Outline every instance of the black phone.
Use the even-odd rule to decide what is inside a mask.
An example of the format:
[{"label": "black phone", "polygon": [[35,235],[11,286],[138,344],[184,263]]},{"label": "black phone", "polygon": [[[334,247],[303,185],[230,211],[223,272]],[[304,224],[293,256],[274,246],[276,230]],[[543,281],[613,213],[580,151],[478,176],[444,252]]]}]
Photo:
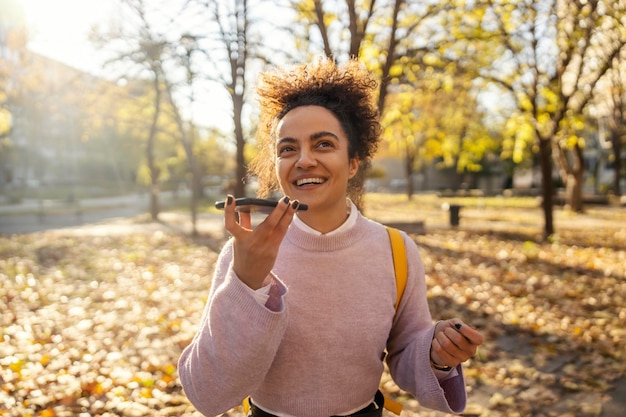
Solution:
[{"label": "black phone", "polygon": [[[275,208],[279,201],[275,200],[256,198],[243,197],[235,199],[235,210],[240,212],[257,213],[270,213]],[[219,209],[224,209],[225,204],[224,200],[215,202],[215,207]],[[298,207],[298,211],[308,210],[308,205],[300,203]]]}]

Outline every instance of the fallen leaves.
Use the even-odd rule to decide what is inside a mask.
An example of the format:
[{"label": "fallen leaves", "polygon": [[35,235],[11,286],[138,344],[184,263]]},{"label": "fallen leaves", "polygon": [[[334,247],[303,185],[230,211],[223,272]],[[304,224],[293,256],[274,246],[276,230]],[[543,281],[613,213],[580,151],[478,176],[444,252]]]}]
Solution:
[{"label": "fallen leaves", "polygon": [[[193,337],[203,310],[216,253],[208,248],[221,246],[217,241],[195,241],[177,234],[153,230],[147,233],[112,236],[86,236],[45,233],[0,238],[0,416],[60,417],[65,416],[199,416],[186,399],[177,380],[176,363],[181,351]],[[624,378],[626,370],[626,273],[625,232],[619,229],[563,230],[558,239],[541,244],[523,231],[508,230],[506,234],[476,230],[435,230],[424,235],[414,235],[424,260],[431,307],[434,318],[459,317],[480,329],[487,341],[465,368],[469,392],[468,415],[488,417],[501,416],[599,416],[615,382]],[[425,409],[399,390],[386,374],[382,383],[386,391],[397,396],[405,404],[405,415],[440,416],[444,414]],[[226,415],[241,416],[236,410]]]},{"label": "fallen leaves", "polygon": [[0,403],[5,408],[1,415],[20,416],[109,415],[140,416],[161,411],[162,415],[181,415],[181,406],[191,414],[194,410],[187,402],[176,379],[176,362],[182,346],[186,345],[195,331],[208,289],[210,273],[216,255],[205,247],[180,237],[159,232],[151,235],[134,235],[106,238],[98,237],[64,238],[43,234],[0,239],[0,298],[2,317],[0,332],[3,342],[0,346],[0,376],[2,380]]},{"label": "fallen leaves", "polygon": [[[502,239],[500,235],[488,232],[442,231],[414,237],[421,249],[427,275],[431,307],[435,317],[460,317],[479,328],[487,337],[487,342],[466,369],[469,387],[491,393],[484,415],[557,416],[572,412],[576,415],[597,415],[598,406],[602,412],[603,395],[614,387],[615,382],[625,376],[626,316],[626,252],[622,235],[610,230],[587,232],[581,230],[566,233],[556,242],[542,244],[523,239],[522,234],[515,239]],[[591,402],[571,404],[561,400],[576,393],[593,395]],[[598,247],[595,241],[603,237],[604,247]],[[585,414],[579,413],[585,403]]]}]

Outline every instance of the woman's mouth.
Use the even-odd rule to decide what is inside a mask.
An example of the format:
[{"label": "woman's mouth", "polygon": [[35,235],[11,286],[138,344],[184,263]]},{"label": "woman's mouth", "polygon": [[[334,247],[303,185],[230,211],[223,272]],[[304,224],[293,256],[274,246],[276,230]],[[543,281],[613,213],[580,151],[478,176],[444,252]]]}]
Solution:
[{"label": "woman's mouth", "polygon": [[302,178],[295,181],[294,184],[299,187],[304,186],[311,185],[315,185],[324,183],[326,180],[322,178],[316,177],[313,177],[309,178]]}]

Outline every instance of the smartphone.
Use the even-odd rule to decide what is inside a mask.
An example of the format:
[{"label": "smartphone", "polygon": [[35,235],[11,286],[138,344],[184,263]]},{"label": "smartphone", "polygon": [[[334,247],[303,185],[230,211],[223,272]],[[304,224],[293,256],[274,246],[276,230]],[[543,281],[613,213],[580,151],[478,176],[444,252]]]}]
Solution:
[{"label": "smartphone", "polygon": [[[275,208],[278,203],[279,202],[276,200],[244,197],[235,199],[235,210],[240,212],[257,213],[264,213],[268,214]],[[219,209],[224,209],[225,203],[224,201],[217,201],[214,206]],[[308,205],[300,203],[298,207],[298,211],[308,210]]]}]

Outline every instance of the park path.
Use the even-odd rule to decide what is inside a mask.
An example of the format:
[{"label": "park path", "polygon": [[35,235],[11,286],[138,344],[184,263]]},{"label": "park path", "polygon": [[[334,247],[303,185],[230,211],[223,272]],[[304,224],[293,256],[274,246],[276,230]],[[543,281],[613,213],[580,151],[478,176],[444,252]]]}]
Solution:
[{"label": "park path", "polygon": [[[147,213],[149,209],[149,196],[145,194],[132,194],[122,196],[99,198],[83,199],[73,202],[30,199],[18,204],[0,204],[0,234],[18,234],[39,232],[49,230],[77,228],[84,231],[90,228],[107,228],[120,232],[125,224],[127,234],[144,226],[136,218]],[[160,196],[160,204],[166,207],[173,202],[175,203],[183,201],[181,196],[177,196],[164,191]]]}]

